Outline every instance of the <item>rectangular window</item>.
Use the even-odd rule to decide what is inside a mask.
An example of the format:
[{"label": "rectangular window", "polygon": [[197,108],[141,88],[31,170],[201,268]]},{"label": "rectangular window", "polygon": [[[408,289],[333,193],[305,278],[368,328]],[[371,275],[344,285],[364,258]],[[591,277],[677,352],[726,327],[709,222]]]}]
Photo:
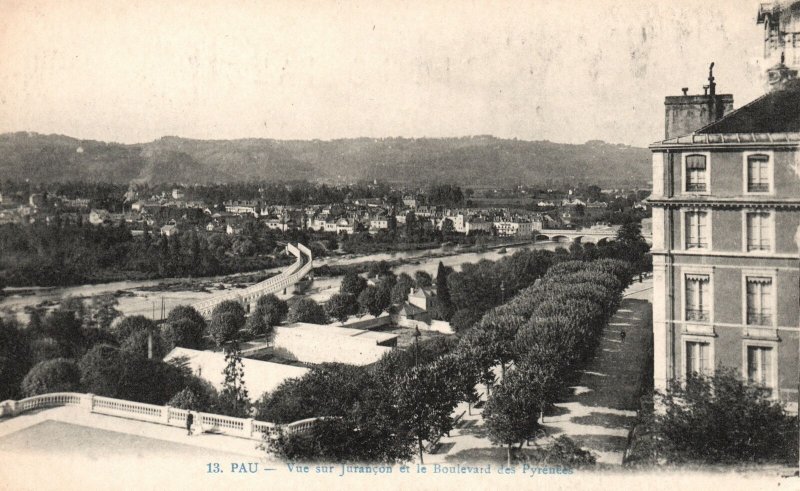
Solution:
[{"label": "rectangular window", "polygon": [[770,212],[752,212],[746,214],[747,251],[770,251],[772,246],[772,225]]},{"label": "rectangular window", "polygon": [[773,303],[772,278],[766,277],[746,277],[746,303],[747,325],[773,325],[772,308]]},{"label": "rectangular window", "polygon": [[685,293],[686,297],[685,306],[685,320],[696,322],[708,322],[710,319],[710,283],[708,275],[698,275],[692,274],[686,276]]},{"label": "rectangular window", "polygon": [[792,49],[791,51],[793,55],[792,58],[793,62],[791,63],[794,65],[800,64],[800,34],[796,33],[792,33],[791,45]]},{"label": "rectangular window", "polygon": [[748,192],[759,193],[765,193],[770,191],[770,180],[769,159],[769,155],[752,155],[747,157],[747,186]]},{"label": "rectangular window", "polygon": [[770,347],[756,346],[747,346],[747,379],[748,383],[764,387],[767,392],[771,394],[773,387],[772,373],[773,363],[773,349]]},{"label": "rectangular window", "polygon": [[686,355],[686,375],[705,375],[711,372],[711,367],[709,354],[710,352],[710,344],[706,342],[691,341],[685,343]]},{"label": "rectangular window", "polygon": [[685,218],[686,233],[685,234],[686,240],[685,249],[703,249],[707,248],[709,244],[708,237],[708,212],[700,211],[691,211],[686,213]]},{"label": "rectangular window", "polygon": [[707,192],[707,174],[706,157],[703,155],[690,155],[686,157],[686,191],[691,192]]}]

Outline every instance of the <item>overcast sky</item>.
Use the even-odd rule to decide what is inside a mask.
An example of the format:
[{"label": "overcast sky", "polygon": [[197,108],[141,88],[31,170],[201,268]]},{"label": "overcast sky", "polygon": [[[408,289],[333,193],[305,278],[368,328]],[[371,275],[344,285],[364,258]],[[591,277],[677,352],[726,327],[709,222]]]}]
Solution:
[{"label": "overcast sky", "polygon": [[500,137],[578,143],[593,139],[638,145],[649,144],[663,136],[663,98],[688,85],[691,93],[702,92],[709,62],[715,61],[718,92],[733,93],[736,108],[763,93],[762,30],[755,23],[758,0],[507,1],[314,1],[98,0],[0,0],[0,131],[32,131],[127,143],[148,141],[165,135],[222,139],[248,137],[302,139],[370,136],[439,137],[490,134]]}]

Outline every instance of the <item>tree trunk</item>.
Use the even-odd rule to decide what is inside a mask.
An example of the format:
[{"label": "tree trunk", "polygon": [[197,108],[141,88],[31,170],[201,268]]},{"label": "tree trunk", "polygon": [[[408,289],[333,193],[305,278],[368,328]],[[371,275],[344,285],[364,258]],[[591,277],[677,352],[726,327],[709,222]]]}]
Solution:
[{"label": "tree trunk", "polygon": [[418,435],[418,446],[419,452],[420,464],[424,465],[423,454],[423,448],[422,437]]},{"label": "tree trunk", "polygon": [[501,361],[501,375],[502,379],[505,379],[505,375],[506,371],[505,363],[502,363]]},{"label": "tree trunk", "polygon": [[471,411],[472,403],[470,402],[468,402],[468,415],[472,416],[471,415]]},{"label": "tree trunk", "polygon": [[507,466],[510,467],[511,467],[512,452],[512,445],[510,442],[507,447]]}]

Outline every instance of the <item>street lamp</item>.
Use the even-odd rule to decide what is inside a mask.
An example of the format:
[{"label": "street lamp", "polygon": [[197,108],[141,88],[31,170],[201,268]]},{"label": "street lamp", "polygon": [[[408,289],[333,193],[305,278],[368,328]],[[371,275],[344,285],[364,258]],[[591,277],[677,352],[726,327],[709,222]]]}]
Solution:
[{"label": "street lamp", "polygon": [[418,343],[420,336],[421,338],[421,333],[419,330],[418,326],[415,326],[415,330],[413,335],[414,339],[415,355],[415,368],[418,364]]}]

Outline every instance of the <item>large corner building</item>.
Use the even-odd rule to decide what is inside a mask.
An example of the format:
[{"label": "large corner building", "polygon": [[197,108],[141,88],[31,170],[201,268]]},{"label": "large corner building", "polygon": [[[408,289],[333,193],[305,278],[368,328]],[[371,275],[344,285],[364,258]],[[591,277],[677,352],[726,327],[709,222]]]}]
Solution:
[{"label": "large corner building", "polygon": [[800,238],[800,81],[796,78],[800,63],[800,2],[761,5],[757,21],[765,27],[764,56],[768,63],[768,93],[734,111],[732,94],[717,94],[712,65],[703,94],[666,97],[665,139],[650,146],[653,154],[653,250],[654,284],[653,309],[655,387],[662,390],[670,380],[681,379],[692,373],[711,374],[720,366],[735,368],[745,379],[796,409],[798,398],[798,363],[800,320],[800,255],[797,242]]}]

